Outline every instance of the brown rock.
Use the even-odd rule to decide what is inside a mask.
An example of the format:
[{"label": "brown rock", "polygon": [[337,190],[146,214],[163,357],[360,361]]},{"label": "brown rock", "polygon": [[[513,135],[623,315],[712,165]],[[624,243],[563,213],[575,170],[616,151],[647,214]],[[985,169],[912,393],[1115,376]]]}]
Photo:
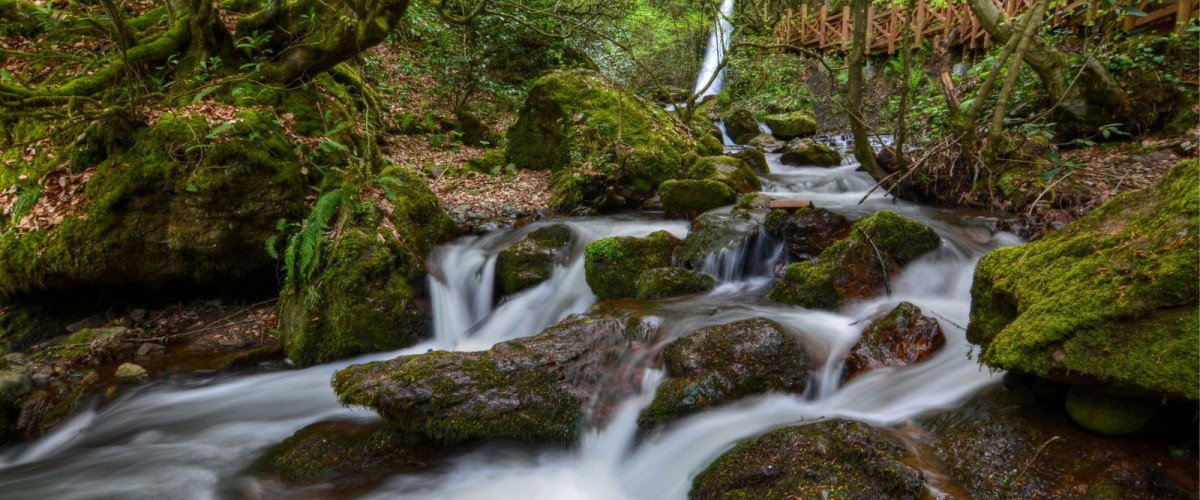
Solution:
[{"label": "brown rock", "polygon": [[886,315],[876,321],[864,331],[859,341],[855,344],[846,360],[843,381],[848,381],[866,371],[887,367],[902,367],[922,362],[945,345],[945,337],[937,320],[923,314],[917,306],[907,302],[902,302]]}]

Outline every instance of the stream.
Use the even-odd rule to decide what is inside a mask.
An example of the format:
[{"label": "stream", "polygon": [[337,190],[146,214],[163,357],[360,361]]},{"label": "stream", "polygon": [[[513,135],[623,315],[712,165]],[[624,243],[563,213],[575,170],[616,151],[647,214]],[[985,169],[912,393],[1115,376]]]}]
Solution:
[{"label": "stream", "polygon": [[[668,299],[644,306],[675,336],[703,327],[754,317],[768,317],[787,327],[822,364],[809,395],[767,395],[695,415],[657,434],[637,439],[636,414],[651,400],[659,372],[647,373],[640,393],[626,400],[602,429],[587,430],[576,447],[490,443],[451,459],[436,470],[394,477],[366,497],[446,498],[645,499],[685,498],[693,476],[739,441],[777,427],[819,418],[843,417],[880,425],[898,423],[928,411],[953,407],[996,379],[967,356],[969,349],[961,326],[967,322],[972,271],[978,258],[991,248],[1020,242],[1012,235],[990,231],[990,218],[902,202],[876,191],[862,200],[874,182],[852,164],[830,168],[785,166],[769,154],[770,173],[762,177],[765,192],[777,198],[803,198],[854,219],[885,208],[932,226],[943,238],[941,248],[909,264],[892,284],[893,297],[879,296],[836,313],[770,304],[762,298],[772,282],[770,260],[781,254],[778,244],[762,234],[709,257],[705,268],[719,278],[719,286],[707,294]],[[347,365],[436,349],[483,350],[498,342],[535,334],[569,315],[588,311],[596,300],[585,282],[581,248],[546,281],[497,305],[491,286],[497,252],[544,223],[561,222],[572,228],[581,243],[608,236],[643,236],[662,228],[684,238],[689,224],[648,213],[542,221],[525,227],[456,240],[436,249],[429,259],[434,338],[411,348],[302,369],[158,382],[130,389],[113,401],[82,411],[39,440],[0,450],[0,498],[205,498],[254,496],[255,484],[242,470],[264,450],[307,424],[332,417],[375,418],[372,412],[340,407],[328,383],[333,372]],[[935,356],[913,367],[872,371],[838,388],[841,359],[857,339],[865,319],[902,301],[910,301],[941,321],[948,343]]]}]

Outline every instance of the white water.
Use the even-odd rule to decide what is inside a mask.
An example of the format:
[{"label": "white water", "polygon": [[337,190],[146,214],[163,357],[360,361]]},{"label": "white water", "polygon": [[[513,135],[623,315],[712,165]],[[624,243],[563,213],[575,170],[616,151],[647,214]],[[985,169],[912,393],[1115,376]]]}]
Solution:
[{"label": "white water", "polygon": [[[959,325],[966,325],[972,270],[977,259],[988,249],[1017,242],[1011,235],[990,233],[986,219],[899,202],[878,192],[857,204],[873,183],[852,165],[832,168],[786,167],[769,155],[772,173],[763,178],[764,190],[776,197],[805,198],[853,218],[885,208],[927,223],[943,236],[943,248],[910,264],[893,284],[894,297],[876,297],[834,313],[770,305],[761,300],[776,253],[752,251],[756,237],[710,258],[723,283],[711,293],[648,305],[676,336],[704,326],[753,317],[769,317],[786,326],[821,364],[809,395],[767,395],[699,414],[635,444],[637,412],[650,401],[659,376],[652,372],[642,393],[625,402],[602,431],[588,431],[576,448],[492,443],[448,461],[446,466],[425,473],[394,477],[369,495],[427,498],[661,499],[684,498],[693,476],[738,441],[780,426],[839,416],[883,425],[902,421],[933,409],[954,407],[993,379],[966,356],[969,349]],[[569,314],[587,311],[595,299],[583,279],[581,243],[610,235],[644,235],[662,228],[685,236],[687,223],[646,216],[566,219],[581,242],[572,258],[543,283],[494,307],[491,289],[496,253],[532,228],[462,239],[439,248],[430,259],[430,287],[435,313],[435,338],[411,348],[305,369],[147,385],[80,414],[38,441],[0,451],[0,498],[204,498],[255,495],[257,485],[240,473],[261,451],[309,423],[335,416],[373,417],[372,413],[341,408],[328,384],[332,372],[346,365],[435,349],[482,350],[499,341],[534,334]],[[870,372],[843,387],[836,386],[843,356],[855,342],[866,318],[888,309],[903,299],[942,319],[948,342],[940,352],[918,366]]]},{"label": "white water", "polygon": [[[721,65],[731,43],[732,27],[730,20],[733,14],[734,0],[723,0],[719,8],[700,69],[692,91],[694,95],[703,92],[700,98],[718,95],[724,83],[724,72]],[[713,82],[709,84],[710,78]]]}]

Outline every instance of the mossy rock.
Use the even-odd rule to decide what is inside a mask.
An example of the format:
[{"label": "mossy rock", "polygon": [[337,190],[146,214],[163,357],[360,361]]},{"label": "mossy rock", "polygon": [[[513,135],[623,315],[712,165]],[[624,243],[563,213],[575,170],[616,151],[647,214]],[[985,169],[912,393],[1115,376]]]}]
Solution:
[{"label": "mossy rock", "polygon": [[771,392],[803,393],[815,364],[805,349],[794,337],[773,321],[761,318],[756,318],[700,329],[673,341],[664,348],[662,356],[667,378],[660,384],[653,401],[640,415],[640,424],[645,428],[663,425],[686,416],[749,396]]},{"label": "mossy rock", "polygon": [[748,165],[755,174],[766,174],[770,171],[768,162],[763,151],[759,149],[748,148],[736,152],[730,153],[729,156],[742,160]]},{"label": "mossy rock", "polygon": [[467,160],[466,167],[473,171],[489,175],[496,175],[504,172],[508,164],[504,150],[496,148],[488,150],[481,156]]},{"label": "mossy rock", "polygon": [[825,248],[815,260],[796,263],[788,266],[783,276],[768,294],[769,300],[811,308],[836,309],[854,300],[868,298],[882,290],[889,278],[899,272],[901,267],[919,256],[934,250],[940,245],[940,238],[931,228],[888,211],[882,211],[855,222],[846,237]]},{"label": "mossy rock", "polygon": [[342,404],[366,406],[378,412],[393,429],[441,442],[460,442],[473,439],[502,438],[574,442],[583,427],[586,411],[598,398],[618,400],[636,392],[636,383],[610,377],[635,348],[645,348],[647,330],[636,325],[627,328],[622,320],[607,316],[572,316],[536,335],[497,344],[491,350],[480,352],[455,352],[437,351],[347,367],[334,374],[333,386]]},{"label": "mossy rock", "polygon": [[710,291],[717,283],[713,277],[702,272],[673,267],[648,269],[638,278],[636,299],[645,300],[650,300]]},{"label": "mossy rock", "polygon": [[724,183],[734,190],[740,193],[758,192],[762,189],[761,182],[747,163],[740,159],[729,156],[702,157],[687,169],[687,175],[688,179],[710,180]]},{"label": "mossy rock", "polygon": [[851,349],[846,360],[842,380],[849,381],[860,374],[871,370],[888,367],[898,368],[923,362],[943,347],[945,343],[945,337],[938,321],[934,318],[924,315],[920,308],[909,302],[901,302],[887,314],[875,320],[863,332],[860,338]]},{"label": "mossy rock", "polygon": [[767,233],[777,240],[784,241],[786,250],[791,257],[801,261],[814,259],[833,243],[850,234],[851,224],[848,219],[827,209],[815,207],[803,207],[793,211],[774,209],[766,215],[765,226]]},{"label": "mossy rock", "polygon": [[1144,399],[1109,395],[1094,386],[1075,385],[1071,388],[1066,399],[1066,408],[1068,413],[1075,422],[1087,429],[1100,434],[1109,435],[1121,435],[1133,433],[1141,429],[1160,409],[1152,402]]},{"label": "mossy rock", "polygon": [[790,142],[780,158],[782,164],[797,166],[836,166],[841,164],[842,159],[840,154],[825,144],[806,139]]},{"label": "mossy rock", "polygon": [[[516,123],[509,129],[506,150],[507,160],[519,168],[552,169],[553,204],[563,210],[570,210],[576,207],[611,208],[634,204],[635,198],[647,198],[661,182],[683,177],[683,155],[696,151],[699,145],[687,128],[658,106],[642,100],[611,83],[598,73],[586,70],[553,71],[534,82]],[[629,197],[619,192],[625,189],[629,191]]]},{"label": "mossy rock", "polygon": [[866,424],[841,420],[830,420],[804,425],[778,429],[740,444],[720,457],[694,480],[688,499],[824,500],[829,498],[864,499],[872,498],[919,499],[926,495],[924,473],[910,465],[914,460],[899,440]]},{"label": "mossy rock", "polygon": [[737,108],[725,114],[722,118],[726,128],[726,132],[733,141],[738,144],[745,144],[760,133],[758,122],[753,112],[744,108]]},{"label": "mossy rock", "polygon": [[811,114],[800,111],[768,115],[764,119],[764,120],[775,137],[786,140],[801,137],[814,135],[817,130],[817,125],[815,120]]},{"label": "mossy rock", "polygon": [[645,271],[654,268],[670,267],[672,253],[681,241],[667,231],[660,230],[644,238],[625,236],[598,239],[588,244],[585,251],[585,269],[586,281],[593,292],[602,300],[636,297],[638,280]]},{"label": "mossy rock", "polygon": [[761,218],[718,213],[708,213],[695,218],[686,237],[674,251],[673,258],[677,264],[688,268],[699,269],[708,257],[745,244],[748,239],[757,237],[761,231]]},{"label": "mossy rock", "polygon": [[406,347],[429,334],[428,310],[424,287],[424,261],[431,247],[457,235],[457,228],[445,213],[428,187],[411,173],[398,168],[384,172],[383,177],[391,179],[388,189],[377,191],[383,198],[368,201],[387,205],[366,205],[357,217],[343,226],[337,241],[325,242],[318,273],[305,288],[284,287],[277,308],[280,338],[289,359],[302,367],[362,353]]},{"label": "mossy rock", "polygon": [[740,214],[765,211],[769,209],[770,202],[775,199],[768,195],[760,193],[753,193],[740,196],[735,204],[734,212]]},{"label": "mossy rock", "polygon": [[[1103,436],[1079,428],[1059,409],[1049,407],[1028,384],[1014,381],[1010,373],[1003,385],[985,389],[958,408],[922,418],[918,421],[931,435],[934,454],[953,481],[976,499],[1034,498],[1161,499],[1184,499],[1193,497],[1196,463],[1194,451],[1182,458],[1170,456],[1170,447],[1160,442]],[[1185,448],[1195,449],[1194,430],[1192,409],[1185,412],[1178,440]],[[1177,484],[1174,477],[1189,478],[1194,478]]]},{"label": "mossy rock", "polygon": [[569,227],[563,224],[552,224],[535,230],[519,241],[499,253],[496,264],[497,279],[501,292],[505,294],[513,294],[538,284],[549,278],[556,266],[565,262],[568,257],[574,241],[574,234]]},{"label": "mossy rock", "polygon": [[785,142],[776,138],[772,135],[763,133],[756,136],[748,142],[748,145],[767,153],[777,153],[781,151],[785,148]]},{"label": "mossy rock", "polygon": [[710,180],[686,180],[676,181],[672,180],[662,183],[659,187],[659,195],[663,208],[669,217],[691,218],[713,209],[733,203],[737,196],[736,192],[724,183]]},{"label": "mossy rock", "polygon": [[1200,290],[1198,262],[1200,258],[1200,170],[1196,161],[1187,161],[1173,167],[1156,187],[1117,196],[1087,216],[1033,243],[994,250],[985,256],[976,268],[967,338],[982,347],[980,361],[992,367],[1032,374],[1062,382],[1100,384],[1136,395],[1195,401],[1200,395],[1200,347],[1195,340],[1200,323],[1195,312]]}]

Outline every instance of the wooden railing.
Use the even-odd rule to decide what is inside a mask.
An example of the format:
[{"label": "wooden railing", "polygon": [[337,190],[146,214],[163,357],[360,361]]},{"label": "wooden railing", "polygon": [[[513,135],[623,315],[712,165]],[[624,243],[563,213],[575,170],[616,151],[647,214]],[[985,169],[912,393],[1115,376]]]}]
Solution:
[{"label": "wooden railing", "polygon": [[[848,50],[851,43],[852,16],[848,6],[832,12],[826,5],[811,10],[806,4],[798,11],[789,10],[776,28],[775,37],[778,42],[791,45],[822,49]],[[950,3],[943,7],[931,8],[925,0],[918,0],[912,19],[911,35],[917,44],[924,38],[939,37],[954,29],[958,30],[958,43],[967,50],[980,50],[990,47],[991,39],[969,8],[963,3]],[[1146,12],[1145,16],[1127,16],[1122,23],[1125,30],[1145,28],[1166,29],[1186,25],[1200,13],[1200,0],[1164,0],[1155,2],[1143,1],[1138,7]],[[867,13],[868,19],[867,52],[895,54],[905,31],[906,13],[904,7],[883,8],[871,6]],[[1059,24],[1076,22],[1084,18],[1074,14],[1087,9],[1087,0],[1060,6],[1052,10],[1049,22]],[[1036,0],[999,0],[998,4],[1008,17],[1031,8]]]}]

